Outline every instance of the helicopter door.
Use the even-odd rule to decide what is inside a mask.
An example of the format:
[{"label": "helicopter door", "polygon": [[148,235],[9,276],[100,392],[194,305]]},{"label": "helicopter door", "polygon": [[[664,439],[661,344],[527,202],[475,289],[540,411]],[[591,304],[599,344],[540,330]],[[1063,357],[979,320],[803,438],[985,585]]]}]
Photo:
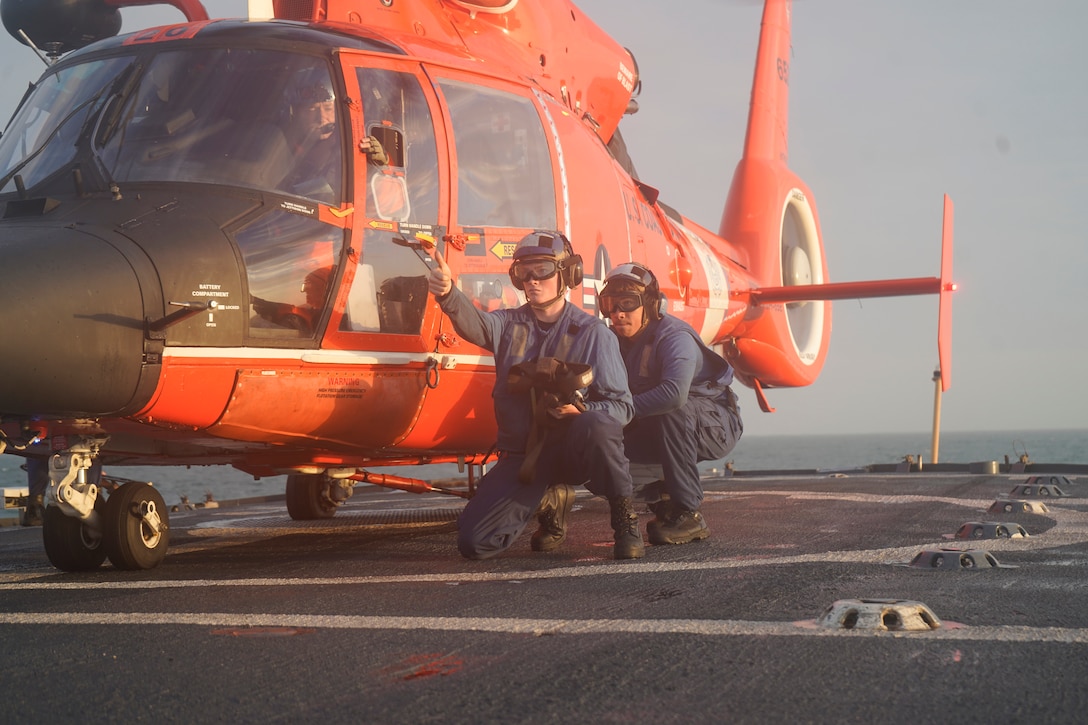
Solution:
[{"label": "helicopter door", "polygon": [[[371,56],[345,57],[345,75],[351,96],[362,100],[351,106],[355,151],[352,155],[354,168],[355,215],[352,246],[354,267],[334,337],[350,348],[424,349],[422,340],[428,303],[427,268],[419,253],[404,242],[420,233],[440,240],[444,229],[439,226],[439,183],[441,168],[432,111],[415,65],[408,63],[382,61]],[[382,336],[364,342],[357,334]]]}]

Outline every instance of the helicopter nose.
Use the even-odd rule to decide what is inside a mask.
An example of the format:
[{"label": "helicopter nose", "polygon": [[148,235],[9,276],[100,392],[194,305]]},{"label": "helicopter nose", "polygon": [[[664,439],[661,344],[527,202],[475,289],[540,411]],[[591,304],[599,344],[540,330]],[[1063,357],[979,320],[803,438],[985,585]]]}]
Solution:
[{"label": "helicopter nose", "polygon": [[149,290],[160,288],[152,272],[139,277],[139,251],[130,260],[117,246],[90,234],[71,228],[9,227],[6,223],[0,227],[0,415],[87,417],[135,412],[146,403],[157,377],[158,366],[145,366],[144,299]]}]

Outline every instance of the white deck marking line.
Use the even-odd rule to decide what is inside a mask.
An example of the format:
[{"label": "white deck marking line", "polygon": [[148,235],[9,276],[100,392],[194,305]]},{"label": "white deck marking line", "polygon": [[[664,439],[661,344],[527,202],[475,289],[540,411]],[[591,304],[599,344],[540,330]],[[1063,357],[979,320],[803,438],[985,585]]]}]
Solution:
[{"label": "white deck marking line", "polygon": [[748,490],[704,491],[704,497],[746,497],[760,495],[771,495],[797,499],[853,501],[861,503],[890,504],[900,504],[924,502],[934,502],[973,508],[987,508],[997,497],[989,499],[970,499],[945,497],[922,494],[877,494],[834,492],[826,492],[752,489]]},{"label": "white deck marking line", "polygon": [[[773,557],[722,559],[694,562],[648,562],[626,563],[592,562],[582,566],[559,567],[554,569],[495,572],[461,572],[403,575],[317,577],[167,580],[127,581],[84,581],[74,582],[49,580],[9,581],[0,583],[0,592],[22,590],[135,590],[210,587],[344,586],[437,582],[442,583],[462,583],[516,581],[695,571],[717,570],[804,563],[843,563],[896,564],[910,561],[921,549],[950,546],[948,539],[939,542],[881,549],[836,551]],[[1027,549],[1041,536],[1025,539],[986,540],[986,548]]]},{"label": "white deck marking line", "polygon": [[25,625],[104,625],[141,626],[154,625],[234,627],[280,627],[357,630],[449,631],[541,635],[572,634],[620,634],[624,633],[717,636],[882,636],[904,639],[919,637],[956,641],[1042,642],[1088,644],[1088,630],[1076,628],[1008,626],[951,627],[921,632],[893,632],[831,629],[818,627],[811,622],[763,622],[736,620],[558,619],[426,617],[209,613],[124,613],[76,612],[32,613],[0,613],[0,624]]},{"label": "white deck marking line", "polygon": [[547,570],[492,572],[460,572],[407,575],[384,575],[368,576],[218,579],[124,581],[24,581],[0,583],[0,591],[27,590],[127,590],[214,587],[311,586],[343,586],[432,582],[447,583],[463,583],[594,577],[609,575],[666,573],[671,572],[743,568],[752,566],[820,562],[895,563],[912,559],[919,546],[864,551],[841,551],[802,555],[746,559],[721,559],[698,562],[646,562],[617,564],[602,562],[573,567],[561,567]]},{"label": "white deck marking line", "polygon": [[[627,574],[646,574],[681,571],[736,569],[752,566],[809,563],[864,563],[897,564],[908,562],[923,548],[982,548],[992,552],[1037,550],[1088,542],[1088,513],[1060,507],[1053,502],[1048,516],[1056,521],[1056,526],[1049,531],[1022,539],[1003,538],[976,541],[944,538],[940,540],[884,549],[832,551],[790,556],[720,559],[697,562],[658,562],[646,561],[619,564],[602,561],[593,565],[565,567],[547,570],[503,572],[468,572],[433,574],[321,578],[207,579],[118,582],[100,581],[82,582],[40,581],[28,577],[42,577],[41,573],[0,574],[0,591],[11,590],[163,589],[192,587],[354,585],[435,582],[449,583],[528,580]],[[209,546],[178,545],[185,551],[233,545],[246,542],[228,538]],[[891,499],[897,498],[859,494],[858,500]],[[734,492],[727,495],[746,495],[765,492]]]}]

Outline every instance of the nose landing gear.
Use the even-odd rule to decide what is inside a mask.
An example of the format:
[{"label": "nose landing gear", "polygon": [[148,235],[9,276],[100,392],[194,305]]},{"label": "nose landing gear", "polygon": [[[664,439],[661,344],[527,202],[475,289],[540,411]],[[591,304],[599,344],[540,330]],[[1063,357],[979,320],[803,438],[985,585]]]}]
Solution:
[{"label": "nose landing gear", "polygon": [[87,480],[87,473],[98,450],[104,441],[84,441],[52,457],[49,468],[50,482],[43,522],[43,539],[47,556],[52,564],[63,571],[78,572],[96,569],[108,558],[116,568],[124,570],[142,570],[157,567],[165,557],[169,543],[169,526],[167,509],[161,494],[148,483],[129,481],[104,498],[102,488]]}]

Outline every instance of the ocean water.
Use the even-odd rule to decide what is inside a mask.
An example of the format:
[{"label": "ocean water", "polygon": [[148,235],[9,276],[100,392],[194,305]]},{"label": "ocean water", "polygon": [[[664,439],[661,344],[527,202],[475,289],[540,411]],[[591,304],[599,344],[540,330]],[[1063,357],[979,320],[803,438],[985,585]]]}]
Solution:
[{"label": "ocean water", "polygon": [[[736,471],[831,470],[857,468],[873,464],[895,464],[910,455],[931,463],[931,433],[913,433],[744,437],[727,459]],[[939,463],[968,463],[988,461],[1016,461],[1024,454],[1034,463],[1058,463],[1088,465],[1088,429],[1076,430],[991,431],[983,432],[943,432],[939,446]],[[194,503],[203,501],[208,493],[220,501],[284,493],[285,476],[257,479],[227,466],[115,467],[107,470],[107,475],[153,482],[169,505],[178,503],[183,495]],[[427,480],[460,478],[454,465],[407,466],[399,469],[374,469]],[[0,487],[22,487],[26,485],[25,473],[20,469],[22,459],[13,455],[0,455]],[[702,464],[704,469],[722,468],[723,462]]]},{"label": "ocean water", "polygon": [[[908,454],[927,463],[932,463],[932,432],[911,433],[783,436],[743,438],[731,455],[736,470],[830,469],[855,468],[873,464],[891,464],[901,462]],[[987,461],[1016,462],[1024,454],[1034,463],[1088,464],[1088,429],[1076,430],[991,431],[983,432],[942,432],[939,443],[938,463],[967,463]]]}]

